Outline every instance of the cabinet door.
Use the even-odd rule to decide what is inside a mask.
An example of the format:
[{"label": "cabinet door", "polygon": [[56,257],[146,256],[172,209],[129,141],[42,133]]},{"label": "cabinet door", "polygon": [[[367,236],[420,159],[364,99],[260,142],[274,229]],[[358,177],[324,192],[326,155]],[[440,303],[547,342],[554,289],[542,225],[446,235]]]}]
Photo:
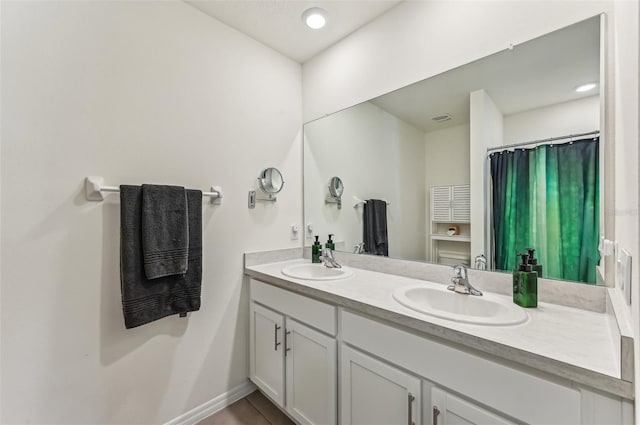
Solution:
[{"label": "cabinet door", "polygon": [[444,391],[435,387],[431,389],[432,419],[431,425],[485,425],[489,424],[504,425],[508,425],[512,423],[470,402],[463,400]]},{"label": "cabinet door", "polygon": [[431,187],[431,221],[436,222],[447,222],[451,221],[451,188],[448,186]]},{"label": "cabinet door", "polygon": [[453,222],[470,222],[470,185],[457,185],[451,187],[451,203],[452,211],[451,213]]},{"label": "cabinet door", "polygon": [[337,402],[337,376],[336,367],[337,361],[336,340],[325,335],[287,317],[286,322],[285,350],[286,362],[286,388],[287,410],[300,424],[335,424],[337,420],[336,406]]},{"label": "cabinet door", "polygon": [[368,425],[403,425],[420,423],[420,380],[416,377],[342,344],[341,355],[341,425],[357,424]]},{"label": "cabinet door", "polygon": [[251,307],[250,330],[250,378],[263,392],[280,405],[284,407],[284,358],[283,353],[284,317],[279,314],[252,302]]}]

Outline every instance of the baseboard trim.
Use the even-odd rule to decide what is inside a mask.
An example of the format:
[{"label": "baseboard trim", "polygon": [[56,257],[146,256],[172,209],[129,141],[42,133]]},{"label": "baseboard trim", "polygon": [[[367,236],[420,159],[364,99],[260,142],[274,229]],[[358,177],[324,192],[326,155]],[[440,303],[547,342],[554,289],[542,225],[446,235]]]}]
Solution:
[{"label": "baseboard trim", "polygon": [[217,412],[252,393],[258,388],[248,379],[245,382],[218,396],[196,407],[174,419],[167,422],[163,425],[194,425],[205,418]]}]

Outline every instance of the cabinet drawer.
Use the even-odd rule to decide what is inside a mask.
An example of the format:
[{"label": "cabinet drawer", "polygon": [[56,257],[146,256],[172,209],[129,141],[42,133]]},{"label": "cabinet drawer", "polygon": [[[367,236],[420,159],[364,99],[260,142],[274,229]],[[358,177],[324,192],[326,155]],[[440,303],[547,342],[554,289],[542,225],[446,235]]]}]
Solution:
[{"label": "cabinet drawer", "polygon": [[546,424],[579,424],[581,415],[580,392],[573,388],[543,379],[525,372],[470,353],[461,348],[456,348],[436,342],[428,338],[398,329],[352,313],[341,311],[341,332],[343,341],[393,363],[433,382],[437,385],[448,388],[469,398],[527,423]]},{"label": "cabinet drawer", "polygon": [[250,296],[252,300],[300,321],[330,335],[335,336],[337,332],[337,311],[336,307],[322,302],[311,299],[257,280],[250,279]]}]

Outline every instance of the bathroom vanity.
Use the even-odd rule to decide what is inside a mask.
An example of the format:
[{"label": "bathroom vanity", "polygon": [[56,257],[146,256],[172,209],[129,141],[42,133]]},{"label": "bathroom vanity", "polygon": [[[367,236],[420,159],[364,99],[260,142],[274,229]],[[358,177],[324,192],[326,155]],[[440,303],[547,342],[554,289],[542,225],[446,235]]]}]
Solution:
[{"label": "bathroom vanity", "polygon": [[[302,250],[285,250],[284,253],[245,254],[245,273],[250,278],[250,379],[271,399],[299,423],[336,424],[445,424],[449,423],[624,424],[633,422],[633,363],[624,326],[619,324],[611,300],[604,300],[609,306],[601,312],[541,302],[539,308],[526,310],[526,318],[507,325],[488,322],[477,324],[472,317],[447,317],[447,311],[426,314],[397,301],[404,289],[424,287],[461,302],[468,296],[446,291],[446,280],[432,282],[349,266],[349,254],[339,258],[349,272],[343,276],[327,275],[320,270],[301,279],[281,271],[298,267],[305,274],[308,267],[325,267],[301,258]],[[471,277],[472,283],[493,302],[510,304],[510,296],[489,293]],[[421,264],[442,274],[451,272],[449,267]],[[597,288],[607,297],[608,288]]]}]

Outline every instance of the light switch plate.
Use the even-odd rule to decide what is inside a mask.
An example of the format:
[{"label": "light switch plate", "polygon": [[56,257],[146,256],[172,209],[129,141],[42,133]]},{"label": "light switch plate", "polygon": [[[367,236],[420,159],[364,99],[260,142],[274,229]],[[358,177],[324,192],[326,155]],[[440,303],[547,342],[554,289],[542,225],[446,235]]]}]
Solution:
[{"label": "light switch plate", "polygon": [[631,305],[631,282],[632,262],[632,258],[629,252],[622,248],[617,248],[617,255],[616,265],[617,273],[617,282],[623,294],[627,304]]}]

